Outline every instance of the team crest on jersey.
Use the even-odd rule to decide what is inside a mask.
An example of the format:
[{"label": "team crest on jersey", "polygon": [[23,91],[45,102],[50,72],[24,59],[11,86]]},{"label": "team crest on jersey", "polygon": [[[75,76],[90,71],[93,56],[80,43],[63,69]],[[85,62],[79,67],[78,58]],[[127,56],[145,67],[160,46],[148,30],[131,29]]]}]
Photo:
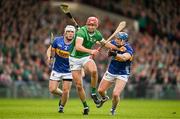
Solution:
[{"label": "team crest on jersey", "polygon": [[92,38],[90,38],[91,43],[92,42],[96,42],[96,39]]}]

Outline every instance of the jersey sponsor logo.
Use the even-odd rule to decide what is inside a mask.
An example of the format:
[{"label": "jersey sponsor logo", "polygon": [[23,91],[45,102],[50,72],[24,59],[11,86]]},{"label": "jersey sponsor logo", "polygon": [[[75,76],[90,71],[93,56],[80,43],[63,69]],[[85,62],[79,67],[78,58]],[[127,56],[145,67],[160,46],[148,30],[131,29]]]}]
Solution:
[{"label": "jersey sponsor logo", "polygon": [[61,48],[63,46],[61,44],[57,44],[59,45],[57,46]]},{"label": "jersey sponsor logo", "polygon": [[61,57],[66,58],[68,58],[70,53],[69,52],[58,49],[56,49],[56,54]]}]

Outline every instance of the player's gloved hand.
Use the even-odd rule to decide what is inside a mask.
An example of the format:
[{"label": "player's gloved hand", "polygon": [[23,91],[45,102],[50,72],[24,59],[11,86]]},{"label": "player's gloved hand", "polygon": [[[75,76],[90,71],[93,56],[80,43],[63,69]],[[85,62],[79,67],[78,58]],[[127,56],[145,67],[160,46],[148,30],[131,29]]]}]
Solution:
[{"label": "player's gloved hand", "polygon": [[116,57],[117,55],[116,51],[112,50],[109,50],[108,55],[109,57],[112,56]]}]

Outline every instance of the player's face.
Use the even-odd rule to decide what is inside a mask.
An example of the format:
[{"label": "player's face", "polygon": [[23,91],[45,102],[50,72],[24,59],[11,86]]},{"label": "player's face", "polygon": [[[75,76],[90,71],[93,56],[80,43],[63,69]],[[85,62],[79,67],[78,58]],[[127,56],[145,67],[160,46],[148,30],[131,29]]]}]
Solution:
[{"label": "player's face", "polygon": [[92,24],[87,24],[87,28],[90,33],[92,33],[96,30],[97,26],[98,25],[94,24],[90,23]]},{"label": "player's face", "polygon": [[72,31],[66,31],[65,35],[66,39],[71,40],[72,40],[74,36],[74,32]]},{"label": "player's face", "polygon": [[118,38],[115,38],[116,43],[121,46],[125,44],[125,40],[122,40]]}]

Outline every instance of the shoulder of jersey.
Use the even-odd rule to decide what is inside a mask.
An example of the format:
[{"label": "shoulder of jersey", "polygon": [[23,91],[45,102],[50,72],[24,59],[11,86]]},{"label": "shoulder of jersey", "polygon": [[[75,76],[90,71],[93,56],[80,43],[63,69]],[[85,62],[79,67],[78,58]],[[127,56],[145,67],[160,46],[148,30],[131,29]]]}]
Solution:
[{"label": "shoulder of jersey", "polygon": [[131,49],[131,45],[128,43],[125,44],[126,47],[130,47]]},{"label": "shoulder of jersey", "polygon": [[111,41],[111,44],[116,45],[116,43],[114,39]]},{"label": "shoulder of jersey", "polygon": [[95,29],[96,33],[101,34],[101,32],[100,31],[96,29],[96,31]]},{"label": "shoulder of jersey", "polygon": [[55,40],[63,40],[65,38],[62,36],[58,36],[53,39]]},{"label": "shoulder of jersey", "polygon": [[83,26],[76,32],[80,32],[85,30],[85,26]]},{"label": "shoulder of jersey", "polygon": [[134,53],[134,50],[132,46],[131,46],[128,42],[125,46],[132,50]]}]

